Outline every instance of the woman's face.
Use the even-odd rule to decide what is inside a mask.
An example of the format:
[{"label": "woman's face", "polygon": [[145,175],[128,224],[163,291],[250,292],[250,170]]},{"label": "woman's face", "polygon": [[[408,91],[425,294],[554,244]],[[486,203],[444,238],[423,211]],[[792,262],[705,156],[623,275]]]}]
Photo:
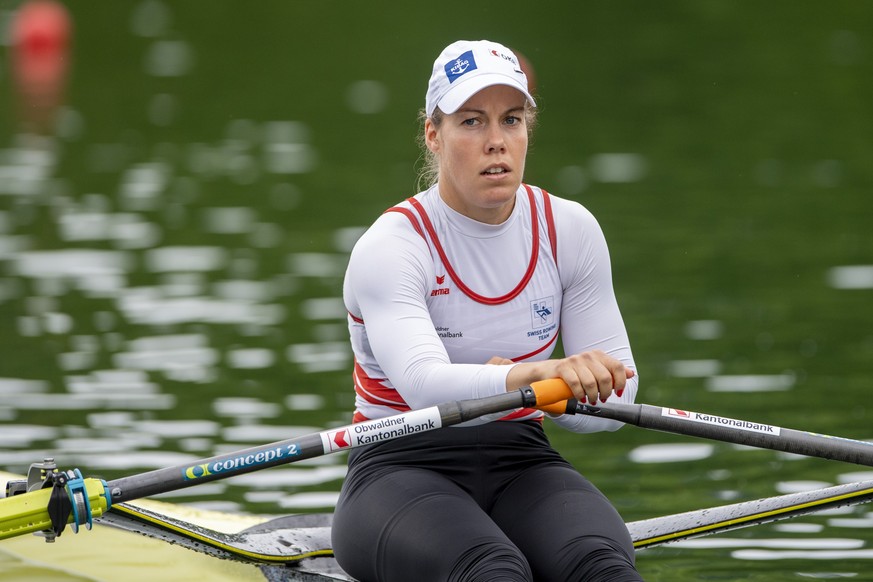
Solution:
[{"label": "woman's face", "polygon": [[528,141],[528,133],[525,120],[526,99],[522,93],[509,86],[497,85],[480,90],[453,114],[444,116],[438,129],[429,118],[425,124],[425,139],[427,147],[439,157],[439,188],[441,197],[453,209],[480,222],[499,224],[508,218],[513,208],[516,192],[523,178]]}]

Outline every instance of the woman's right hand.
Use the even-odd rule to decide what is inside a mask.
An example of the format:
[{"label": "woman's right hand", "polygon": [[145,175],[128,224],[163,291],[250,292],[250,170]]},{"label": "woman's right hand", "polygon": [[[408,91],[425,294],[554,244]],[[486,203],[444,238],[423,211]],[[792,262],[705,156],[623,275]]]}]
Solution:
[{"label": "woman's right hand", "polygon": [[[619,398],[625,388],[627,379],[632,378],[635,374],[634,370],[626,367],[618,360],[600,350],[590,350],[559,359],[554,359],[537,362],[528,362],[516,364],[507,376],[507,390],[511,391],[541,380],[560,378],[568,385],[578,401],[593,404],[606,401],[614,391]],[[494,357],[488,363],[507,363],[504,358]]]}]

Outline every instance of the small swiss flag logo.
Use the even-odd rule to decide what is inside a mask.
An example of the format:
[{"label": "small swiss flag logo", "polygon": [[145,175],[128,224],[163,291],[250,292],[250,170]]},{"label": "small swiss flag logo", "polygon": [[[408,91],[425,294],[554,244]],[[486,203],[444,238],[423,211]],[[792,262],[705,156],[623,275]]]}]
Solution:
[{"label": "small swiss flag logo", "polygon": [[348,430],[340,430],[335,432],[329,433],[328,438],[331,450],[340,450],[351,447],[348,441]]}]

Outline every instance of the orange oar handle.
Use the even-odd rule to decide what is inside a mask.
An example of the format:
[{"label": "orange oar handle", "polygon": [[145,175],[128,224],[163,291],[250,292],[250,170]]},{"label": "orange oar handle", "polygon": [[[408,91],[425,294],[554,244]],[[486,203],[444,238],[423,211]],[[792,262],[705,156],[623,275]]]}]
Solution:
[{"label": "orange oar handle", "polygon": [[574,399],[567,399],[569,400],[564,400],[547,405],[537,406],[535,408],[544,412],[556,415],[571,414],[575,414],[577,401]]},{"label": "orange oar handle", "polygon": [[534,389],[537,399],[536,407],[541,410],[545,410],[544,406],[548,406],[558,404],[566,407],[566,400],[573,397],[573,393],[567,383],[560,379],[556,378],[541,381],[531,383],[530,387]]}]

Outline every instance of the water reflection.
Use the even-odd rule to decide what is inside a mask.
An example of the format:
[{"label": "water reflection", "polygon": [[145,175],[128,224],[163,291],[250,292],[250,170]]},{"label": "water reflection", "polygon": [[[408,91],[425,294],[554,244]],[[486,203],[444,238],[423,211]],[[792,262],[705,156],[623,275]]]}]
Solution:
[{"label": "water reflection", "polygon": [[637,463],[668,463],[694,461],[704,459],[713,455],[714,445],[701,443],[693,444],[663,444],[643,445],[632,450],[629,454],[630,460]]},{"label": "water reflection", "polygon": [[[249,11],[252,29],[241,22],[209,22],[220,42],[189,27],[200,20],[197,7],[145,0],[131,4],[113,3],[86,15],[93,34],[76,39],[89,58],[74,67],[76,99],[58,107],[50,134],[8,131],[0,147],[0,308],[5,317],[0,365],[0,466],[19,472],[48,454],[88,472],[114,475],[167,466],[348,421],[350,354],[340,289],[348,253],[368,222],[410,190],[419,89],[386,73],[408,56],[425,63],[427,51],[384,52],[384,43],[362,43],[354,57],[322,47],[326,5],[277,4]],[[605,101],[542,68],[546,119],[530,161],[531,180],[588,205],[603,223],[613,251],[616,280],[640,365],[644,401],[744,416],[761,405],[822,432],[868,439],[865,414],[872,346],[869,292],[873,285],[867,209],[865,136],[851,133],[869,111],[855,88],[866,87],[864,34],[810,18],[806,34],[756,35],[733,27],[730,8],[702,5],[680,16],[666,6],[664,22],[621,13],[622,30],[652,32],[626,35],[606,74],[591,60],[570,63],[586,69],[610,97]],[[668,513],[841,482],[873,479],[873,474],[777,453],[746,454],[751,449],[693,441],[662,443],[659,435],[627,429],[605,437],[557,436],[563,449],[634,518],[641,513]],[[339,455],[166,495],[179,501],[235,511],[274,513],[332,507],[345,470]],[[699,579],[701,562],[738,576],[736,560],[778,560],[818,540],[842,539],[844,529],[869,545],[872,514],[850,508],[749,531],[745,546],[685,546],[696,565],[682,578],[668,549],[664,580]],[[597,45],[618,37],[606,25],[585,35],[533,35],[531,55],[584,55]],[[723,45],[707,46],[708,35],[693,34],[694,58],[651,39],[684,35],[716,22],[749,45],[725,63]],[[336,35],[351,39],[371,14],[349,19],[350,4],[329,20]],[[555,31],[554,14],[527,12],[525,29]],[[863,546],[814,548],[840,557],[868,559]],[[640,563],[656,571],[660,555],[643,554]],[[767,22],[764,7],[752,16],[734,22]],[[832,398],[813,413],[809,405],[825,393]],[[404,27],[390,23],[392,39],[405,39]],[[293,34],[275,33],[289,22],[301,24]],[[806,537],[803,546],[788,546],[787,536]],[[11,9],[0,7],[0,21],[8,21]],[[823,579],[840,573],[802,574]],[[827,18],[842,13],[828,5]]]}]

